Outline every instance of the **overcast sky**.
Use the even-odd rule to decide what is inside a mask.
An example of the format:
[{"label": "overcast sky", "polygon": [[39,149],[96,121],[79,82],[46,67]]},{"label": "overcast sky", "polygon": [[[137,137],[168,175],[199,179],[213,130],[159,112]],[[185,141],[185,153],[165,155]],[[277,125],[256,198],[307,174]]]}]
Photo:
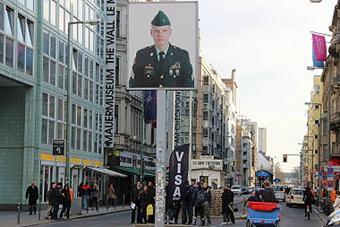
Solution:
[{"label": "overcast sky", "polygon": [[[223,77],[229,77],[232,69],[237,68],[236,78],[239,88],[238,95],[240,104],[239,112],[258,122],[259,127],[267,127],[268,135],[268,146],[269,154],[277,157],[276,161],[282,161],[282,153],[299,153],[303,136],[307,130],[306,125],[307,119],[305,101],[309,100],[314,75],[322,71],[307,71],[306,67],[312,64],[311,55],[311,30],[329,34],[328,27],[331,23],[336,0],[324,0],[320,4],[312,3],[308,0],[199,0],[200,23],[201,33],[201,49],[205,58],[218,72]],[[288,157],[289,164],[280,164],[285,171],[299,165],[299,157]]]}]

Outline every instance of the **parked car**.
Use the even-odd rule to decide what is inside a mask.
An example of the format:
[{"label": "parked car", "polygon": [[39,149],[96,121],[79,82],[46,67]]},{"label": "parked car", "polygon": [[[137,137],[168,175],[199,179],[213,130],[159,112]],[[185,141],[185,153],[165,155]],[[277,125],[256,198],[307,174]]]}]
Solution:
[{"label": "parked car", "polygon": [[242,187],[241,190],[241,195],[249,194],[249,190],[248,187]]},{"label": "parked car", "polygon": [[277,200],[285,201],[285,197],[284,186],[280,185],[276,185],[273,187],[275,194],[275,196]]},{"label": "parked car", "polygon": [[255,187],[249,187],[248,190],[249,195],[250,194],[254,192],[255,191]]},{"label": "parked car", "polygon": [[234,185],[231,187],[231,191],[236,195],[241,195],[242,191],[242,189],[240,185]]},{"label": "parked car", "polygon": [[291,207],[293,205],[302,205],[304,204],[303,197],[304,193],[304,189],[297,188],[293,188],[289,193],[286,198],[286,206]]}]

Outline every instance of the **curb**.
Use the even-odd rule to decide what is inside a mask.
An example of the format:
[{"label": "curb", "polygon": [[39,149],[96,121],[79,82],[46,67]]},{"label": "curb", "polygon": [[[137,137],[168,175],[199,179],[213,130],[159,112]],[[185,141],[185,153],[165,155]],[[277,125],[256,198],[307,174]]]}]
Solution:
[{"label": "curb", "polygon": [[[119,213],[131,210],[130,208],[128,208],[119,210],[106,211],[98,213],[83,214],[81,215],[71,216],[69,220],[74,220],[87,218],[99,216],[102,216],[115,213]],[[48,220],[44,220],[34,223],[25,225],[25,224],[20,225],[20,227],[25,227],[38,226],[43,224],[52,223],[66,223],[67,221],[68,220],[62,221],[56,221]]]},{"label": "curb", "polygon": [[326,219],[322,216],[324,215],[321,215],[319,211],[316,209],[314,209],[314,211],[319,217],[323,222],[326,222]]}]

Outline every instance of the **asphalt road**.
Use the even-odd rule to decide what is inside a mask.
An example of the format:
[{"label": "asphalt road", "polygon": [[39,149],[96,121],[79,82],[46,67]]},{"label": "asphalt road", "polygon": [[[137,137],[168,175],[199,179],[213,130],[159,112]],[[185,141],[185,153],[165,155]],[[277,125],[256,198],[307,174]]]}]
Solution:
[{"label": "asphalt road", "polygon": [[[121,213],[116,213],[108,215],[80,219],[68,221],[60,221],[46,225],[40,225],[46,227],[63,227],[67,226],[74,227],[82,227],[86,226],[93,227],[133,227],[134,225],[130,224],[130,212],[123,212]],[[290,208],[286,207],[284,203],[281,203],[281,218],[280,227],[321,227],[323,223],[319,217],[313,212],[311,216],[311,220],[307,220],[304,216],[304,210],[301,208]],[[225,226],[221,224],[222,220],[222,217],[218,217],[212,219],[211,227]],[[245,226],[247,221],[238,219],[236,224],[231,226]],[[181,226],[180,224],[175,226]]]}]

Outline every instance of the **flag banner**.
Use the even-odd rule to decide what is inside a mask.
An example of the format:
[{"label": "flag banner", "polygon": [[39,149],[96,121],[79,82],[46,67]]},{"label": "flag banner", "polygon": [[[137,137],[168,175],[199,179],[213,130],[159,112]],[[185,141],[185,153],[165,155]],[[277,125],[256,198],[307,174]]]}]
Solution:
[{"label": "flag banner", "polygon": [[157,113],[157,92],[153,90],[151,91],[144,91],[144,118],[146,123],[150,123],[154,124],[156,123]]},{"label": "flag banner", "polygon": [[170,199],[178,200],[181,199],[183,191],[186,185],[188,179],[189,157],[189,152],[190,144],[186,144],[176,148],[172,153],[170,157],[169,170],[169,182],[167,194],[171,196]]},{"label": "flag banner", "polygon": [[313,67],[319,68],[323,68],[324,66],[324,61],[317,61],[316,58],[315,53],[313,48],[312,55],[313,63]]},{"label": "flag banner", "polygon": [[324,36],[315,34],[312,34],[312,38],[313,50],[315,54],[316,60],[317,61],[325,61],[327,60],[326,49],[326,41]]}]

